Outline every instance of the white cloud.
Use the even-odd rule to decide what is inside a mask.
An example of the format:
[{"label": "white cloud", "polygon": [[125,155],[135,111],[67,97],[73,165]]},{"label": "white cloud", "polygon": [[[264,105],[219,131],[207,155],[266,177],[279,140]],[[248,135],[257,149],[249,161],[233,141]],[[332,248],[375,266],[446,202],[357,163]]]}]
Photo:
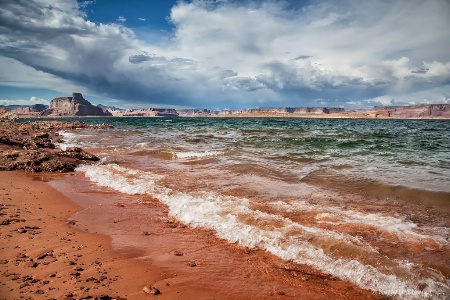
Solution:
[{"label": "white cloud", "polygon": [[45,99],[40,98],[32,96],[29,100],[30,103],[39,104],[50,104],[48,103],[50,102]]},{"label": "white cloud", "polygon": [[116,20],[119,22],[124,23],[127,19],[123,16],[119,16]]},{"label": "white cloud", "polygon": [[140,18],[139,16],[138,20],[145,22],[147,20],[144,18]]},{"label": "white cloud", "polygon": [[25,105],[29,106],[37,104],[41,104],[48,105],[51,103],[48,100],[32,96],[29,100],[14,100],[0,99],[0,105]]},{"label": "white cloud", "polygon": [[[387,93],[392,89],[397,90],[403,88],[406,93],[415,86],[404,82],[411,79],[411,71],[414,65],[430,65],[427,61],[433,58],[428,52],[431,44],[441,46],[439,51],[434,50],[434,54],[447,60],[439,63],[445,65],[450,58],[447,52],[450,35],[441,31],[442,24],[449,24],[445,11],[449,6],[440,7],[440,2],[426,3],[416,2],[409,4],[400,1],[395,3],[372,2],[359,4],[326,2],[310,7],[304,12],[300,11],[294,12],[284,11],[282,6],[266,4],[249,10],[244,7],[229,5],[219,6],[213,9],[201,5],[195,1],[190,4],[182,3],[172,10],[172,20],[177,27],[177,39],[179,51],[195,60],[224,68],[229,68],[238,73],[237,79],[241,82],[247,77],[248,86],[241,85],[243,90],[253,90],[254,80],[259,81],[268,88],[282,92],[287,89],[333,92],[337,89],[352,86],[365,86],[375,89],[379,86],[385,85],[378,93]],[[433,68],[438,74],[430,81],[425,79],[430,76],[414,76],[415,80],[433,84],[443,82],[449,73],[441,65]],[[298,56],[307,58],[294,61]],[[297,14],[297,18],[292,18],[292,14]]]},{"label": "white cloud", "polygon": [[310,6],[289,5],[284,1],[202,1],[180,2],[173,7],[170,20],[176,28],[167,39],[147,41],[138,39],[132,30],[122,24],[126,19],[122,16],[118,18],[119,24],[95,24],[85,19],[75,1],[30,0],[26,2],[8,3],[1,7],[0,22],[5,25],[0,39],[0,67],[11,66],[13,71],[0,74],[0,85],[43,86],[57,90],[66,85],[83,91],[115,99],[198,107],[230,107],[260,105],[304,106],[319,103],[344,103],[354,101],[385,103],[390,99],[397,101],[404,95],[416,95],[414,99],[448,99],[450,75],[450,21],[448,14],[450,3],[436,0],[422,1],[328,1],[312,2]]}]

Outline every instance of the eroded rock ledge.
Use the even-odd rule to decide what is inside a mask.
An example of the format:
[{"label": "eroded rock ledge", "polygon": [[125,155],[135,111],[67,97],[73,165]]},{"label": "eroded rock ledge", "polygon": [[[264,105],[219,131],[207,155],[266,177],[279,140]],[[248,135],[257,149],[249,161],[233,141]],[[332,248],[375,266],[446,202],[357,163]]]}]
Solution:
[{"label": "eroded rock ledge", "polygon": [[11,121],[4,121],[0,123],[0,171],[24,170],[34,172],[72,172],[80,163],[99,161],[98,157],[87,152],[77,147],[73,147],[63,150],[56,147],[56,143],[64,142],[57,132],[61,130],[84,128],[90,128],[103,129],[113,127],[109,125],[104,125],[96,126],[77,121],[73,122],[47,121],[18,123]]}]

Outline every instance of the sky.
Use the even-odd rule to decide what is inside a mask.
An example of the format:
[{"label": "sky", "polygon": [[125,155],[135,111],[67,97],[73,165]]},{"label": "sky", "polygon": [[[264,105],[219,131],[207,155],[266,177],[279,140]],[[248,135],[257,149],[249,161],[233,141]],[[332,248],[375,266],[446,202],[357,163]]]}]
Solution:
[{"label": "sky", "polygon": [[189,1],[155,0],[0,0],[0,105],[48,103],[55,97],[69,96],[74,92],[80,92],[92,103],[127,108],[165,107],[170,108],[206,108],[213,109],[267,107],[366,107],[376,105],[406,105],[426,103],[450,103],[450,1],[444,0],[277,0],[193,0]]}]

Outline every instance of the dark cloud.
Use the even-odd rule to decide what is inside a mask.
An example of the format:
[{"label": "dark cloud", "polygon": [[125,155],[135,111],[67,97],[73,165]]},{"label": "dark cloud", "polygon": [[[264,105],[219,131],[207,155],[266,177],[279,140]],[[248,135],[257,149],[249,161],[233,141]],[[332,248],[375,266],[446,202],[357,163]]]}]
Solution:
[{"label": "dark cloud", "polygon": [[416,74],[425,74],[430,70],[427,68],[417,68],[419,69],[415,69],[411,71],[411,73]]},{"label": "dark cloud", "polygon": [[[411,6],[395,2],[392,6],[382,2],[365,2],[359,6],[350,5],[346,2],[338,5],[332,1],[311,2],[307,1],[180,1],[173,9],[170,19],[175,27],[173,33],[163,40],[146,41],[122,24],[95,24],[86,20],[86,14],[80,10],[89,6],[90,1],[80,2],[79,8],[76,1],[28,0],[0,1],[0,56],[5,57],[70,83],[70,86],[82,86],[94,94],[126,101],[202,107],[224,106],[285,105],[299,106],[338,99],[349,101],[381,97],[395,92],[405,94],[448,89],[450,78],[450,61],[448,51],[448,33],[432,30],[448,23],[439,13],[450,5],[435,2],[431,5],[417,4]],[[417,32],[416,39],[409,39],[412,31]],[[17,81],[15,74],[6,74]],[[409,17],[418,15],[419,21]],[[396,18],[404,15],[401,23]],[[404,24],[394,28],[392,24]]]},{"label": "dark cloud", "polygon": [[[127,29],[113,24],[100,26],[84,21],[82,17],[77,15],[78,11],[69,7],[59,9],[41,5],[34,1],[24,1],[20,0],[13,4],[9,3],[1,8],[0,21],[0,29],[3,36],[0,48],[1,55],[12,58],[38,70],[64,79],[77,85],[86,87],[96,93],[112,98],[146,102],[157,99],[162,102],[166,101],[173,104],[182,103],[185,94],[169,83],[175,78],[160,68],[149,68],[144,76],[142,70],[126,69],[117,64],[126,54],[130,49],[132,38]],[[129,63],[136,64],[151,60],[166,63],[165,58],[152,56],[146,53],[129,56]],[[190,60],[175,59],[176,63],[188,62]],[[27,22],[22,22],[24,13],[26,17]]]},{"label": "dark cloud", "polygon": [[148,61],[152,59],[152,56],[147,54],[139,54],[137,55],[133,55],[129,57],[129,62],[133,64],[138,64],[143,62]]},{"label": "dark cloud", "polygon": [[293,59],[296,60],[301,60],[305,59],[312,58],[312,56],[305,55],[301,55]]},{"label": "dark cloud", "polygon": [[233,89],[242,90],[250,92],[262,89],[266,89],[267,88],[265,84],[261,81],[256,78],[242,77],[234,77],[230,78],[224,79],[228,87]]},{"label": "dark cloud", "polygon": [[238,75],[238,73],[232,70],[222,70],[221,72],[221,76],[222,78],[226,78],[233,77]]}]

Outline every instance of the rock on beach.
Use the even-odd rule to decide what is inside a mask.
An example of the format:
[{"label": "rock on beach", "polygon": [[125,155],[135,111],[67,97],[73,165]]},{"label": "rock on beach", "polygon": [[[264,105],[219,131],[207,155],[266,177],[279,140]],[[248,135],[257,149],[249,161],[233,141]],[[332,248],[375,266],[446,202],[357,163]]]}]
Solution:
[{"label": "rock on beach", "polygon": [[56,148],[56,144],[63,141],[57,133],[60,130],[70,130],[80,128],[91,128],[104,129],[112,126],[106,125],[93,126],[79,121],[71,122],[49,121],[19,123],[12,121],[0,121],[0,171],[5,171],[22,170],[34,172],[72,172],[81,162],[98,161],[98,157],[86,152],[80,148],[74,147],[64,150]]}]

